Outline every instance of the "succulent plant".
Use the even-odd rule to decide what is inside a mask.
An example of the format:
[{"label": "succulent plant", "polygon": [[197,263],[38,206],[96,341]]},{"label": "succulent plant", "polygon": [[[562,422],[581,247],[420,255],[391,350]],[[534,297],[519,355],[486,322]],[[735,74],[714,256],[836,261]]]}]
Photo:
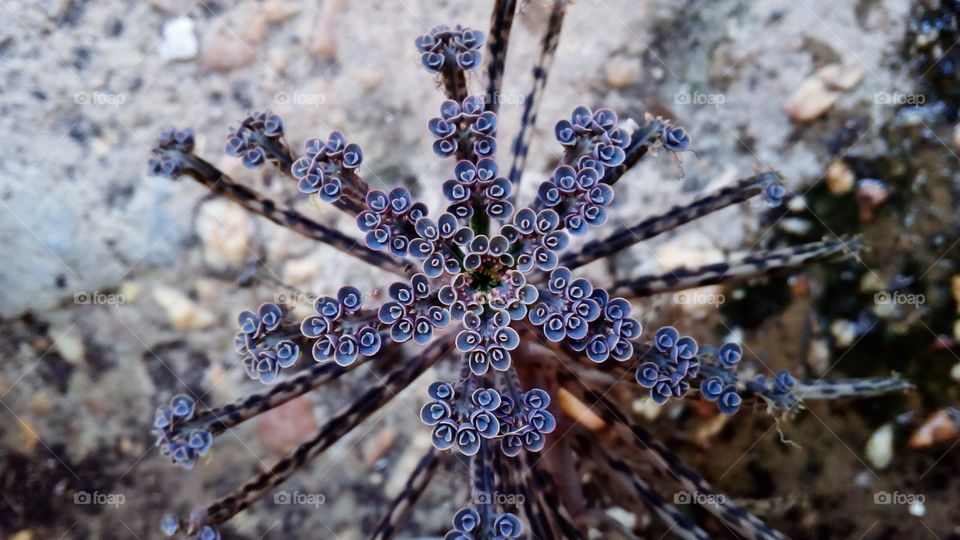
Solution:
[{"label": "succulent plant", "polygon": [[[529,138],[563,22],[565,2],[555,2],[513,150],[512,168],[502,177],[497,159],[497,105],[515,1],[496,1],[489,40],[473,29],[441,26],[415,40],[425,68],[439,78],[448,99],[427,126],[439,158],[454,157],[451,178],[436,181],[450,204],[434,215],[403,186],[385,192],[368,188],[361,175],[363,151],[339,132],[306,142],[303,156],[295,156],[284,139],[283,122],[275,113],[250,113],[229,136],[225,149],[251,169],[272,163],[304,192],[353,216],[362,239],[327,226],[236,181],[194,153],[193,131],[163,131],[149,161],[152,172],[173,178],[187,176],[261,216],[400,277],[377,306],[364,306],[362,290],[349,286],[315,301],[315,313],[296,321],[287,306],[267,303],[237,316],[236,348],[250,378],[272,385],[231,405],[212,407],[183,394],[158,409],[153,429],[162,455],[188,470],[210,453],[213,438],[240,423],[326,384],[366,361],[384,365],[386,377],[372,383],[291,454],[223,498],[182,518],[165,516],[162,531],[202,539],[218,538],[218,526],[283,482],[435,364],[449,357],[459,364],[457,379],[432,383],[419,414],[433,442],[371,538],[391,538],[445,458],[455,453],[470,456],[472,493],[522,493],[519,504],[480,497],[454,515],[448,538],[584,538],[583,513],[610,502],[602,497],[556,489],[559,474],[578,478],[575,462],[590,462],[592,471],[633,502],[644,507],[674,535],[702,539],[709,535],[655,492],[644,477],[653,472],[694,493],[719,495],[703,478],[682,463],[616,403],[599,380],[611,380],[660,404],[684,398],[713,402],[721,414],[733,415],[747,403],[764,403],[776,415],[796,410],[804,400],[870,395],[905,389],[909,383],[896,378],[831,382],[799,381],[785,371],[767,378],[741,375],[744,354],[739,344],[704,345],[671,326],[660,327],[646,340],[628,299],[755,277],[849,256],[860,247],[857,239],[838,238],[795,247],[760,251],[723,263],[620,280],[605,288],[575,273],[580,267],[723,208],[761,195],[775,206],[787,195],[778,172],[763,172],[569,250],[571,236],[582,236],[606,224],[617,183],[632,166],[658,149],[671,153],[688,151],[693,143],[685,130],[650,114],[638,122],[624,122],[611,109],[578,107],[553,130],[563,151],[562,161],[539,186],[535,200],[524,206],[517,199]],[[736,534],[751,538],[784,537],[728,499],[704,507]],[[577,410],[592,410],[623,443],[609,448],[578,422]],[[467,73],[481,67],[480,49],[488,44],[487,92],[469,96]],[[536,456],[549,446],[564,455],[549,472]]]}]

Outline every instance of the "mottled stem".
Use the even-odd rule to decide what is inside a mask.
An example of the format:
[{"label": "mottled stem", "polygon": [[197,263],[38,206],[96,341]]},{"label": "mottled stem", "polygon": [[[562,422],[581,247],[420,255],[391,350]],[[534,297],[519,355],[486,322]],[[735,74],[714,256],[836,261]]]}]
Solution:
[{"label": "mottled stem", "polygon": [[431,447],[423,457],[408,478],[403,489],[393,500],[388,511],[368,538],[370,540],[387,540],[392,538],[398,533],[397,528],[405,522],[416,503],[431,481],[441,462],[440,456],[437,450]]},{"label": "mottled stem", "polygon": [[586,404],[608,424],[615,427],[623,440],[631,444],[629,451],[632,456],[645,458],[660,473],[676,482],[685,490],[700,500],[711,501],[701,506],[715,516],[737,534],[752,540],[785,539],[783,534],[771,528],[762,521],[734,503],[726,496],[718,492],[692,469],[685,465],[642,427],[632,423],[613,403],[602,396],[578,383],[568,371],[563,371],[561,375],[565,389]]},{"label": "mottled stem", "polygon": [[606,238],[588,242],[577,252],[569,253],[561,257],[560,264],[572,269],[582,266],[616,253],[675,228],[732,205],[745,201],[762,193],[764,188],[772,182],[779,182],[783,178],[776,172],[766,172],[741,180],[734,184],[704,195],[685,205],[674,207],[664,213],[644,219],[633,225],[619,229]]},{"label": "mottled stem", "polygon": [[524,452],[526,469],[523,474],[528,480],[535,499],[535,503],[546,518],[547,522],[558,534],[549,537],[578,540],[582,540],[584,537],[574,524],[561,513],[562,506],[557,489],[550,478],[538,465],[539,456],[529,452]]},{"label": "mottled stem", "polygon": [[533,87],[525,98],[520,130],[513,143],[513,160],[509,174],[509,179],[513,185],[511,201],[515,201],[519,191],[519,186],[525,164],[533,129],[536,123],[537,113],[550,68],[553,62],[559,40],[563,20],[566,10],[566,0],[556,0],[548,24],[546,32],[542,40],[541,54],[537,64],[533,70]]},{"label": "mottled stem", "polygon": [[195,179],[213,193],[224,197],[255,213],[304,236],[324,243],[373,265],[402,276],[412,275],[415,270],[414,266],[397,258],[375,251],[335,229],[317,222],[292,209],[281,209],[276,202],[244,185],[240,184],[208,162],[194,155],[173,149],[163,149],[163,153],[180,164],[184,173]]},{"label": "mottled stem", "polygon": [[441,76],[444,88],[448,98],[458,103],[462,103],[468,94],[467,89],[466,75],[463,69],[454,62],[445,62],[445,67]]},{"label": "mottled stem", "polygon": [[653,515],[666,525],[670,534],[685,540],[709,540],[713,537],[694,523],[674,506],[662,497],[625,462],[609,454],[602,445],[587,437],[579,437],[578,442],[588,448],[599,464],[605,465],[608,470],[610,479],[616,482],[626,491],[634,490],[638,500],[648,508]]},{"label": "mottled stem", "polygon": [[860,247],[859,238],[847,239],[838,238],[824,241],[758,252],[725,262],[716,263],[694,268],[681,267],[661,274],[647,275],[616,281],[610,291],[611,295],[629,295],[633,297],[645,297],[666,292],[677,291],[721,283],[728,283],[796,269],[809,264],[844,259],[857,251]]},{"label": "mottled stem", "polygon": [[215,435],[238,425],[258,415],[303,395],[351,371],[366,362],[369,358],[361,356],[350,366],[341,366],[332,361],[313,365],[291,378],[272,386],[268,389],[240,399],[231,404],[198,412],[190,421],[184,423],[180,429],[185,433],[195,429],[205,430]]},{"label": "mottled stem", "polygon": [[501,89],[511,30],[517,3],[516,0],[496,0],[492,13],[488,44],[489,57],[487,70],[488,74],[488,80],[486,98],[486,106],[487,110],[497,113],[499,109]]},{"label": "mottled stem", "polygon": [[864,378],[806,381],[799,382],[791,389],[791,393],[798,401],[815,400],[825,400],[843,398],[859,398],[870,397],[892,392],[909,390],[914,387],[909,380],[896,377],[881,377],[879,378]]},{"label": "mottled stem", "polygon": [[335,442],[350,432],[370,415],[381,408],[425,371],[434,365],[452,348],[454,333],[450,333],[436,340],[417,356],[399,363],[396,368],[332,417],[315,435],[265,472],[259,474],[232,493],[207,507],[205,520],[200,526],[207,524],[216,525],[224,522],[249,506],[269,491],[282,483],[313,458],[321,454]]}]

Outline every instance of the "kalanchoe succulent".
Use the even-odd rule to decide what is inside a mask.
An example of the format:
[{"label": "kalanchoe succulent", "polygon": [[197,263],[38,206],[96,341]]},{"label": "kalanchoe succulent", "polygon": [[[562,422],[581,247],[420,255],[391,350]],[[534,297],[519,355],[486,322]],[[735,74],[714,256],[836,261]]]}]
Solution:
[{"label": "kalanchoe succulent", "polygon": [[156,442],[161,454],[169,458],[178,465],[186,469],[192,469],[199,458],[206,455],[212,445],[213,437],[211,433],[202,429],[183,429],[193,417],[196,410],[196,401],[188,395],[180,394],[172,398],[169,405],[158,408],[156,412],[152,433],[156,438]]},{"label": "kalanchoe succulent", "polygon": [[[531,131],[564,16],[564,2],[554,3],[507,177],[501,176],[496,153],[496,104],[515,2],[497,2],[491,32],[489,78],[486,96],[468,96],[466,72],[479,67],[483,34],[460,27],[438,27],[416,41],[424,66],[441,77],[448,99],[428,125],[437,155],[457,157],[448,176],[427,184],[442,190],[450,205],[434,218],[406,187],[371,191],[356,173],[364,155],[340,132],[306,142],[304,156],[293,156],[283,140],[282,119],[267,113],[252,113],[230,137],[226,148],[252,168],[270,162],[298,181],[298,188],[354,216],[361,241],[278,204],[195,156],[192,131],[165,130],[154,148],[150,171],[169,177],[190,176],[213,191],[281,225],[403,277],[386,285],[386,296],[365,307],[363,291],[349,285],[316,300],[313,313],[297,321],[285,306],[268,303],[239,315],[236,347],[249,376],[265,384],[285,380],[230,405],[212,408],[181,394],[157,411],[153,429],[161,453],[188,469],[209,452],[215,435],[319,387],[367,361],[379,364],[382,373],[296,450],[228,495],[182,520],[170,515],[160,525],[165,534],[217,539],[219,526],[285,481],[445,357],[452,356],[459,367],[457,380],[433,382],[420,415],[433,443],[371,537],[390,538],[447,456],[454,452],[470,457],[472,492],[508,489],[525,496],[519,505],[484,499],[457,512],[447,538],[517,538],[527,530],[538,538],[586,537],[585,521],[568,518],[586,507],[605,507],[606,480],[626,481],[628,500],[617,505],[646,506],[667,532],[700,539],[707,534],[658,496],[641,477],[651,473],[704,495],[717,492],[622,411],[596,374],[611,373],[630,395],[646,394],[659,405],[686,398],[714,402],[721,413],[731,415],[751,400],[778,412],[794,410],[806,399],[869,395],[907,388],[905,381],[890,379],[804,383],[781,371],[769,382],[762,377],[741,380],[743,353],[739,345],[705,346],[667,325],[646,340],[628,299],[796,269],[803,264],[846,257],[859,243],[841,239],[755,253],[740,260],[693,269],[679,268],[663,275],[642,275],[601,287],[576,273],[580,267],[715,211],[760,195],[777,204],[786,193],[776,172],[761,173],[660,214],[620,228],[565,254],[570,238],[605,224],[617,182],[631,167],[658,148],[680,153],[692,147],[687,132],[664,119],[648,115],[628,130],[611,109],[578,107],[554,129],[564,157],[528,205],[516,200]],[[750,538],[782,538],[780,533],[720,495],[705,507],[733,533]],[[584,408],[592,408],[622,444],[608,449],[579,422]],[[548,472],[534,457],[550,445],[553,465]],[[571,478],[597,484],[583,491]],[[314,361],[294,367],[307,352]]]},{"label": "kalanchoe succulent", "polygon": [[456,155],[461,157],[474,156],[478,158],[494,156],[496,149],[497,116],[494,112],[487,110],[484,98],[480,96],[469,96],[460,104],[451,100],[444,101],[440,109],[440,117],[431,119],[428,123],[428,130],[437,139],[433,144],[433,150],[439,157],[448,157]]},{"label": "kalanchoe succulent", "polygon": [[247,168],[254,169],[261,167],[269,160],[273,162],[282,168],[289,168],[290,162],[290,151],[284,139],[283,126],[283,121],[278,115],[267,112],[252,112],[242,120],[239,127],[231,131],[227,138],[226,147],[226,153],[231,156],[242,158],[243,165]]},{"label": "kalanchoe succulent", "polygon": [[416,38],[416,46],[420,53],[423,66],[431,72],[440,72],[447,66],[454,63],[462,69],[468,71],[480,67],[481,55],[479,50],[484,42],[483,33],[458,26],[452,29],[444,25],[436,27],[426,34]]},{"label": "kalanchoe succulent", "polygon": [[274,381],[282,369],[289,368],[297,362],[300,356],[299,332],[297,331],[296,324],[285,320],[285,308],[273,303],[263,303],[256,312],[242,311],[238,317],[239,330],[235,337],[236,350],[241,357],[247,375],[251,378],[266,383]]},{"label": "kalanchoe succulent", "polygon": [[335,130],[329,136],[326,142],[316,139],[309,139],[304,146],[304,155],[295,161],[290,169],[292,176],[298,180],[298,188],[300,192],[308,194],[317,194],[322,201],[331,202],[339,200],[345,188],[355,188],[358,181],[354,171],[361,165],[363,157],[362,149],[356,143],[347,143],[344,133]]}]

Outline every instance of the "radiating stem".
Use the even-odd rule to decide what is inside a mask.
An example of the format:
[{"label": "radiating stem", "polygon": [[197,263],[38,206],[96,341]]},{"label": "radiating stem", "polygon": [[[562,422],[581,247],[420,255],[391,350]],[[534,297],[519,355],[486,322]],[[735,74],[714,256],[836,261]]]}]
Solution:
[{"label": "radiating stem", "polygon": [[166,155],[181,164],[183,172],[196,180],[203,185],[211,192],[224,197],[255,213],[304,236],[324,243],[382,269],[404,276],[411,275],[416,271],[414,266],[397,258],[375,251],[338,231],[315,221],[292,209],[281,209],[276,202],[244,185],[240,184],[208,162],[196,156],[173,149],[163,149]]},{"label": "radiating stem", "polygon": [[413,472],[409,476],[402,491],[392,500],[389,510],[368,538],[368,540],[389,540],[397,534],[398,527],[404,523],[415,505],[433,478],[441,462],[439,452],[431,446],[425,455],[421,458]]},{"label": "radiating stem", "polygon": [[447,333],[444,337],[437,339],[418,355],[402,362],[392,371],[332,417],[314,436],[266,471],[257,475],[234,492],[207,507],[205,521],[198,525],[222,523],[246,508],[269,491],[286,480],[309,461],[322,453],[334,443],[350,432],[370,415],[388,403],[425,371],[434,365],[452,348],[454,333]]},{"label": "radiating stem", "polygon": [[644,458],[660,473],[676,482],[685,490],[697,499],[711,502],[701,506],[722,521],[725,525],[738,534],[749,539],[786,539],[783,534],[769,527],[761,520],[735,504],[728,497],[718,492],[692,469],[685,465],[642,427],[632,423],[613,403],[597,393],[585,388],[573,378],[569,371],[562,371],[561,375],[565,389],[589,406],[609,424],[616,427],[622,439],[631,445],[628,451],[634,456]]},{"label": "radiating stem", "polygon": [[197,429],[208,431],[215,435],[240,424],[262,413],[279,406],[336,379],[365,363],[369,358],[361,356],[353,364],[343,367],[332,361],[314,364],[291,378],[270,387],[266,390],[248,396],[228,405],[198,412],[192,419],[184,423],[180,429],[185,432]]},{"label": "radiating stem", "polygon": [[721,283],[728,283],[796,269],[809,264],[843,259],[856,252],[861,246],[858,238],[848,239],[834,239],[778,249],[760,251],[725,262],[717,263],[694,268],[681,267],[661,274],[647,275],[616,281],[610,291],[613,295],[629,295],[635,297],[645,297],[664,292],[677,291]]},{"label": "radiating stem", "polygon": [[557,489],[550,478],[538,465],[539,455],[525,451],[521,454],[525,457],[526,470],[523,475],[528,479],[537,505],[549,524],[558,534],[550,538],[561,538],[577,540],[583,539],[583,535],[569,519],[561,513],[562,506]]},{"label": "radiating stem", "polygon": [[592,439],[585,437],[581,437],[577,440],[589,449],[592,456],[609,470],[609,478],[618,483],[626,491],[633,490],[640,501],[663,523],[667,526],[670,534],[687,540],[710,540],[712,537],[662,497],[646,482],[639,477],[636,472],[625,462],[610,455],[603,447]]},{"label": "radiating stem", "polygon": [[464,70],[455,62],[449,61],[445,63],[445,68],[441,76],[447,97],[459,104],[468,96],[466,77]]},{"label": "radiating stem", "polygon": [[488,62],[488,80],[486,100],[487,110],[497,113],[499,108],[502,83],[511,30],[517,3],[516,0],[496,0],[492,14],[488,42],[489,57]]},{"label": "radiating stem", "polygon": [[524,100],[524,108],[522,116],[520,130],[513,144],[513,161],[509,175],[509,179],[513,185],[511,201],[515,201],[519,191],[519,186],[529,148],[529,142],[536,123],[537,113],[549,71],[554,59],[561,31],[562,24],[566,9],[566,0],[556,0],[549,20],[546,32],[542,40],[541,54],[537,64],[533,70],[533,87]]},{"label": "radiating stem", "polygon": [[776,172],[765,172],[739,181],[734,184],[706,194],[685,205],[676,206],[664,213],[644,219],[633,225],[619,229],[606,238],[588,242],[577,252],[568,253],[561,257],[560,264],[572,269],[577,268],[613,254],[709,214],[759,195],[770,182],[780,182],[781,176]]}]

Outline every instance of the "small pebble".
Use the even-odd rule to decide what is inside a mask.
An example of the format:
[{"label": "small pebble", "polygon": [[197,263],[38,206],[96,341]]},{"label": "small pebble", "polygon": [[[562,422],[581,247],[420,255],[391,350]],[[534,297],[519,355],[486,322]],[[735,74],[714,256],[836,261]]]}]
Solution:
[{"label": "small pebble", "polygon": [[889,466],[893,458],[893,448],[894,432],[892,424],[887,423],[877,429],[869,438],[866,445],[866,455],[867,459],[875,468],[884,469]]},{"label": "small pebble", "polygon": [[781,229],[789,234],[800,236],[806,235],[812,229],[812,223],[808,220],[802,218],[792,217],[783,219],[780,221],[779,226]]},{"label": "small pebble", "polygon": [[852,345],[857,336],[857,330],[854,322],[844,319],[836,319],[831,325],[831,334],[835,337],[837,347],[842,348],[848,347]]},{"label": "small pebble", "polygon": [[862,79],[864,74],[863,70],[856,61],[843,64],[836,63],[825,66],[817,71],[817,75],[830,89],[847,91],[852,89],[858,85]]},{"label": "small pebble", "polygon": [[282,405],[274,408],[257,417],[256,430],[258,438],[263,445],[277,456],[283,456],[292,451],[314,434],[318,427],[312,402],[307,396],[301,396]]},{"label": "small pebble", "polygon": [[181,61],[193,59],[197,55],[199,48],[198,41],[194,31],[194,22],[187,16],[172,19],[165,22],[162,31],[162,40],[158,48],[158,52],[161,58],[166,61]]},{"label": "small pebble", "polygon": [[857,181],[857,196],[860,203],[860,217],[862,222],[871,222],[875,215],[875,210],[889,199],[891,192],[884,182],[876,179],[867,178]]},{"label": "small pebble", "polygon": [[958,427],[954,418],[945,410],[939,410],[932,415],[918,428],[914,432],[911,436],[909,442],[910,447],[916,449],[921,449],[929,447],[936,444],[946,443],[956,440],[958,436]]},{"label": "small pebble", "polygon": [[368,469],[373,467],[379,459],[388,453],[396,441],[397,435],[395,431],[389,428],[383,428],[378,431],[376,435],[365,440],[361,450],[361,454],[364,464]]},{"label": "small pebble", "polygon": [[826,84],[817,76],[811,76],[800,83],[796,90],[784,105],[784,110],[792,120],[803,123],[810,122],[818,118],[827,112],[839,98],[839,93],[828,89]]},{"label": "small pebble", "polygon": [[956,304],[958,313],[960,313],[960,274],[956,274],[951,277],[951,293]]},{"label": "small pebble", "polygon": [[133,302],[139,297],[141,290],[141,286],[136,282],[127,280],[121,283],[118,289],[118,294],[123,297],[125,302]]},{"label": "small pebble", "polygon": [[828,169],[825,176],[828,189],[832,194],[837,195],[848,193],[853,189],[856,179],[854,173],[846,163],[838,160],[832,163]]},{"label": "small pebble", "polygon": [[221,199],[214,199],[202,205],[196,220],[197,233],[203,246],[204,259],[207,264],[218,270],[236,269],[242,266],[250,254],[249,247],[252,228],[248,213],[235,203]]},{"label": "small pebble", "polygon": [[262,12],[269,23],[275,23],[284,21],[293,17],[300,13],[300,6],[294,2],[279,0],[268,0],[262,4]]},{"label": "small pebble", "polygon": [[632,59],[621,56],[616,56],[609,60],[606,64],[605,68],[607,81],[610,87],[617,89],[628,87],[638,82],[641,77],[641,69],[638,59]]},{"label": "small pebble", "polygon": [[56,330],[52,331],[52,335],[56,337],[55,345],[57,350],[64,359],[74,365],[78,365],[83,361],[85,354],[85,349],[82,337],[75,326],[65,332]]},{"label": "small pebble", "polygon": [[230,71],[250,64],[255,58],[255,50],[234,33],[233,34],[221,20],[213,23],[204,35],[201,46],[200,63],[207,70],[222,72]]},{"label": "small pebble", "polygon": [[624,526],[625,530],[633,530],[637,522],[636,514],[620,507],[614,507],[607,510],[606,513],[610,518]]},{"label": "small pebble", "polygon": [[216,317],[209,311],[198,305],[187,296],[178,290],[166,287],[158,287],[153,292],[153,298],[161,307],[164,311],[170,324],[177,330],[190,330],[206,328],[216,323]]}]

